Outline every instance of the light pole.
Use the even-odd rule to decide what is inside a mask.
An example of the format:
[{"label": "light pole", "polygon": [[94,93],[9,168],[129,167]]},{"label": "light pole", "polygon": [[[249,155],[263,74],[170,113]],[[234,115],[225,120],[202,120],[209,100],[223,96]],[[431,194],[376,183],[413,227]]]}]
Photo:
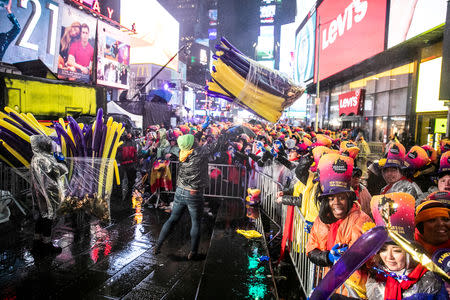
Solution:
[{"label": "light pole", "polygon": [[320,17],[319,15],[318,26],[318,38],[317,65],[317,78],[316,89],[315,108],[315,115],[316,113],[315,122],[315,132],[318,132],[318,122],[319,114],[320,94],[320,86],[319,69],[320,49]]}]

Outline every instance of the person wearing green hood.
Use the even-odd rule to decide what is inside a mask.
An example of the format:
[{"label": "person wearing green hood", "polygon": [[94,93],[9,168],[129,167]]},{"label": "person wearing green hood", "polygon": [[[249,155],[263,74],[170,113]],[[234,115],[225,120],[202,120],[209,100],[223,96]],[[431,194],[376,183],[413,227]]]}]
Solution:
[{"label": "person wearing green hood", "polygon": [[191,249],[188,255],[189,261],[196,257],[198,250],[200,238],[200,226],[204,203],[203,192],[208,183],[208,163],[209,157],[215,153],[220,151],[222,147],[227,147],[227,141],[229,137],[230,131],[219,136],[218,141],[201,146],[197,145],[203,133],[202,132],[209,124],[209,119],[208,117],[202,126],[202,130],[196,133],[196,135],[188,134],[178,137],[177,142],[180,149],[180,154],[179,158],[180,162],[177,178],[177,185],[171,214],[169,218],[162,227],[157,243],[154,249],[155,254],[160,253],[161,246],[168,236],[187,208],[191,217],[192,224],[190,233],[191,237]]}]

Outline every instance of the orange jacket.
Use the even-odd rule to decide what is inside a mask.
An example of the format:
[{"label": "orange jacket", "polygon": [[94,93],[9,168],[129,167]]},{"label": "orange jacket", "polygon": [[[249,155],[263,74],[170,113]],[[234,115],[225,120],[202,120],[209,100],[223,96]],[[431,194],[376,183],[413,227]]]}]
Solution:
[{"label": "orange jacket", "polygon": [[[350,246],[362,235],[363,231],[362,229],[364,224],[369,222],[373,222],[370,217],[357,206],[355,204],[350,211],[348,216],[343,221],[340,225],[337,233],[335,243],[348,244]],[[315,249],[323,251],[327,251],[327,242],[330,229],[330,225],[323,223],[318,216],[314,222],[314,223],[310,233],[306,248],[307,253]],[[364,297],[365,291],[365,283],[367,279],[367,275],[359,270],[352,274],[345,284],[336,290],[336,293],[346,296],[353,296],[357,289],[359,297]],[[350,292],[346,289],[350,286],[354,290]],[[324,274],[328,273],[329,268],[325,268]]]}]

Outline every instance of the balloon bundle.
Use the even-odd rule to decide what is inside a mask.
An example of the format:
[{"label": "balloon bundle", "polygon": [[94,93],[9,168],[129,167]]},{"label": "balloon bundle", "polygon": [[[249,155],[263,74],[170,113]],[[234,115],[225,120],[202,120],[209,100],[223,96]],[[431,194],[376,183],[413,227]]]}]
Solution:
[{"label": "balloon bundle", "polygon": [[302,95],[305,90],[304,88],[296,85],[286,76],[277,71],[269,69],[254,61],[244,55],[224,38],[222,36],[220,44],[216,45],[217,52],[213,57],[215,60],[213,66],[212,78],[208,83],[206,88],[208,95],[221,98],[234,103],[266,120],[274,123],[278,121],[284,109],[290,106]]},{"label": "balloon bundle", "polygon": [[120,138],[125,129],[122,123],[114,122],[111,116],[105,123],[102,109],[98,110],[96,120],[92,125],[79,124],[72,116],[67,116],[67,123],[61,118],[53,124],[53,128],[42,126],[31,113],[18,113],[11,108],[5,107],[5,113],[0,112],[0,160],[15,169],[29,168],[33,154],[30,143],[30,136],[35,135],[48,135],[59,145],[69,170],[67,180],[66,193],[60,209],[60,213],[72,212],[82,208],[103,220],[109,219],[109,199],[115,172],[118,183],[118,167],[115,159],[117,150],[121,143]]}]

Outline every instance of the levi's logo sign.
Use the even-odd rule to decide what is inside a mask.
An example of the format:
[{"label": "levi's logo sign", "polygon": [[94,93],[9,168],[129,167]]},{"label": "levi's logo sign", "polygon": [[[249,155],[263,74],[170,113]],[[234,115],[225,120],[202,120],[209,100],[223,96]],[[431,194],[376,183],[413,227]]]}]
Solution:
[{"label": "levi's logo sign", "polygon": [[322,32],[322,50],[326,49],[330,45],[334,43],[336,39],[344,35],[348,31],[352,28],[353,24],[361,22],[364,18],[366,14],[368,7],[368,2],[359,0],[353,0],[345,9],[343,13],[341,13],[327,25],[323,25],[326,27]]},{"label": "levi's logo sign", "polygon": [[358,102],[358,96],[355,95],[355,96],[342,99],[339,102],[339,107],[342,108],[353,107],[357,106]]}]

